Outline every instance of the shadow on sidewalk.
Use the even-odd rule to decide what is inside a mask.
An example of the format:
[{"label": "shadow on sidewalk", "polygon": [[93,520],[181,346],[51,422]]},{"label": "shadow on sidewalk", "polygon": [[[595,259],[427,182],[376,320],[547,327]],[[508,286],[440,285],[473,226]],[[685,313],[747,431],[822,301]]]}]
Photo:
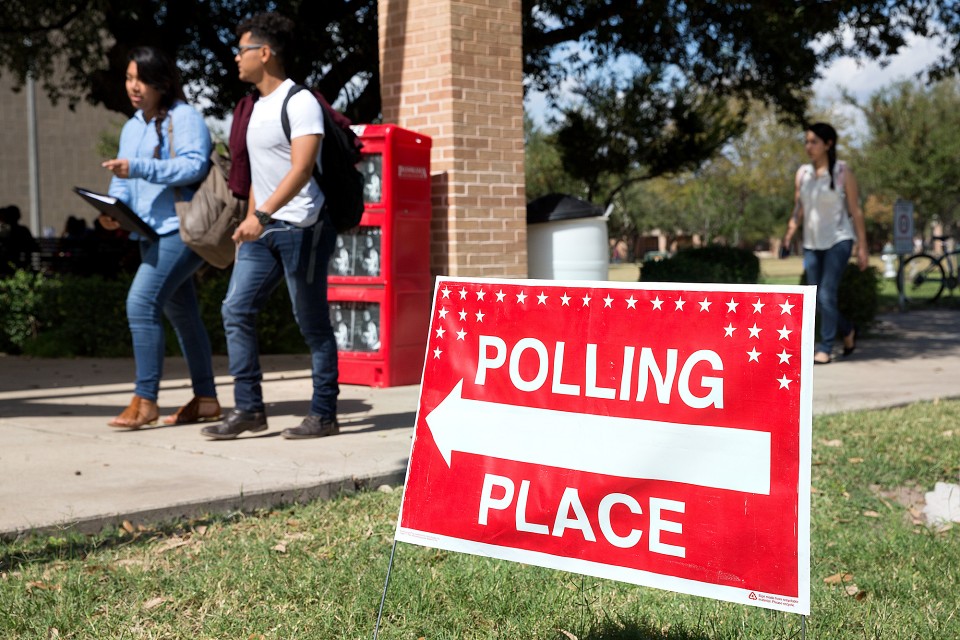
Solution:
[{"label": "shadow on sidewalk", "polygon": [[921,359],[944,357],[955,354],[960,350],[960,312],[953,309],[922,309],[878,316],[877,321],[869,333],[858,339],[856,352],[846,359],[851,362],[878,360]]}]

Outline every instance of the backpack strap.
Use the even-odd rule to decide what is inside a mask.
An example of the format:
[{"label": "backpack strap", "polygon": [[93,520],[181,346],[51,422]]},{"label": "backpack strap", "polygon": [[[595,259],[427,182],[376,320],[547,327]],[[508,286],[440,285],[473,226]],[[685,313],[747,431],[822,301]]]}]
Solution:
[{"label": "backpack strap", "polygon": [[847,164],[841,160],[837,160],[834,169],[834,178],[835,186],[841,189],[845,188],[845,183]]},{"label": "backpack strap", "polygon": [[[300,84],[294,84],[290,89],[282,104],[281,113],[281,123],[285,137],[288,141],[291,141],[291,129],[287,107],[289,100],[296,94],[304,90],[309,91],[307,86]],[[313,164],[313,177],[319,187],[320,185],[320,170],[316,162]],[[321,111],[324,106],[321,104]]]},{"label": "backpack strap", "polygon": [[[310,255],[307,267],[307,275],[306,282],[311,285],[315,279],[316,273],[316,256],[323,223],[323,212],[321,209],[321,216],[311,229],[312,234]],[[288,143],[291,139],[291,128],[287,108],[288,103],[292,96],[304,90],[310,91],[305,85],[295,84],[290,89],[282,104],[281,113],[281,124]],[[320,171],[316,161],[314,161],[312,178],[316,181],[318,188],[321,184],[320,177]],[[324,106],[318,102],[322,110]]]}]

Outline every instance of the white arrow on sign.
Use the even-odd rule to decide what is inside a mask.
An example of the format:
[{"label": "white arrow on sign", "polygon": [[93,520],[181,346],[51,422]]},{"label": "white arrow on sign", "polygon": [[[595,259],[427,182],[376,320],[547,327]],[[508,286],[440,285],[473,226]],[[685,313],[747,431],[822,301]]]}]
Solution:
[{"label": "white arrow on sign", "polygon": [[453,451],[528,463],[621,477],[660,480],[766,495],[770,494],[770,475],[771,437],[769,433],[744,429],[671,423],[516,406],[462,398],[462,379],[450,393],[425,419],[445,462],[450,465]]}]

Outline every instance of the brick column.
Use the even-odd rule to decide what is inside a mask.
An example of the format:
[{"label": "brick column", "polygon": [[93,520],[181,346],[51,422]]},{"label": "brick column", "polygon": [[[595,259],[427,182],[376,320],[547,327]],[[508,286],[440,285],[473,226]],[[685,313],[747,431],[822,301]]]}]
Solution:
[{"label": "brick column", "polygon": [[432,185],[433,207],[431,270],[437,275],[523,277],[527,275],[525,207],[521,28],[521,0],[379,0],[380,61],[383,121],[432,136]]}]

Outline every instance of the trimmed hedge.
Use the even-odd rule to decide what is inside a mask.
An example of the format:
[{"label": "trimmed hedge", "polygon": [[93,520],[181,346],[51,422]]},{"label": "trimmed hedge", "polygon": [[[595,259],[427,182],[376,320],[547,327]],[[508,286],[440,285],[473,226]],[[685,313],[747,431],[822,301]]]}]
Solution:
[{"label": "trimmed hedge", "polygon": [[[759,260],[751,251],[718,245],[678,251],[673,257],[657,262],[643,262],[639,280],[646,282],[737,283],[742,284],[756,284],[761,270]],[[875,322],[879,307],[880,274],[875,267],[868,267],[864,272],[851,263],[846,267],[839,286],[838,301],[841,313],[863,331]],[[801,276],[799,284],[805,284],[805,272]]]},{"label": "trimmed hedge", "polygon": [[[133,276],[125,273],[109,280],[100,276],[48,275],[20,270],[9,277],[0,279],[0,352],[46,357],[132,357],[132,345],[125,312],[126,296]],[[295,322],[285,284],[281,283],[258,318],[260,353],[306,353],[307,348]],[[194,277],[204,323],[209,333],[214,353],[226,354],[226,347],[220,309],[229,281],[230,271],[202,270]],[[179,347],[173,328],[166,322],[166,350],[168,355],[179,355]]]},{"label": "trimmed hedge", "polygon": [[705,247],[679,250],[673,257],[657,262],[644,262],[641,269],[640,280],[646,282],[738,283],[743,284],[755,284],[758,280],[760,272],[760,261],[750,250],[718,245],[712,245]]}]

